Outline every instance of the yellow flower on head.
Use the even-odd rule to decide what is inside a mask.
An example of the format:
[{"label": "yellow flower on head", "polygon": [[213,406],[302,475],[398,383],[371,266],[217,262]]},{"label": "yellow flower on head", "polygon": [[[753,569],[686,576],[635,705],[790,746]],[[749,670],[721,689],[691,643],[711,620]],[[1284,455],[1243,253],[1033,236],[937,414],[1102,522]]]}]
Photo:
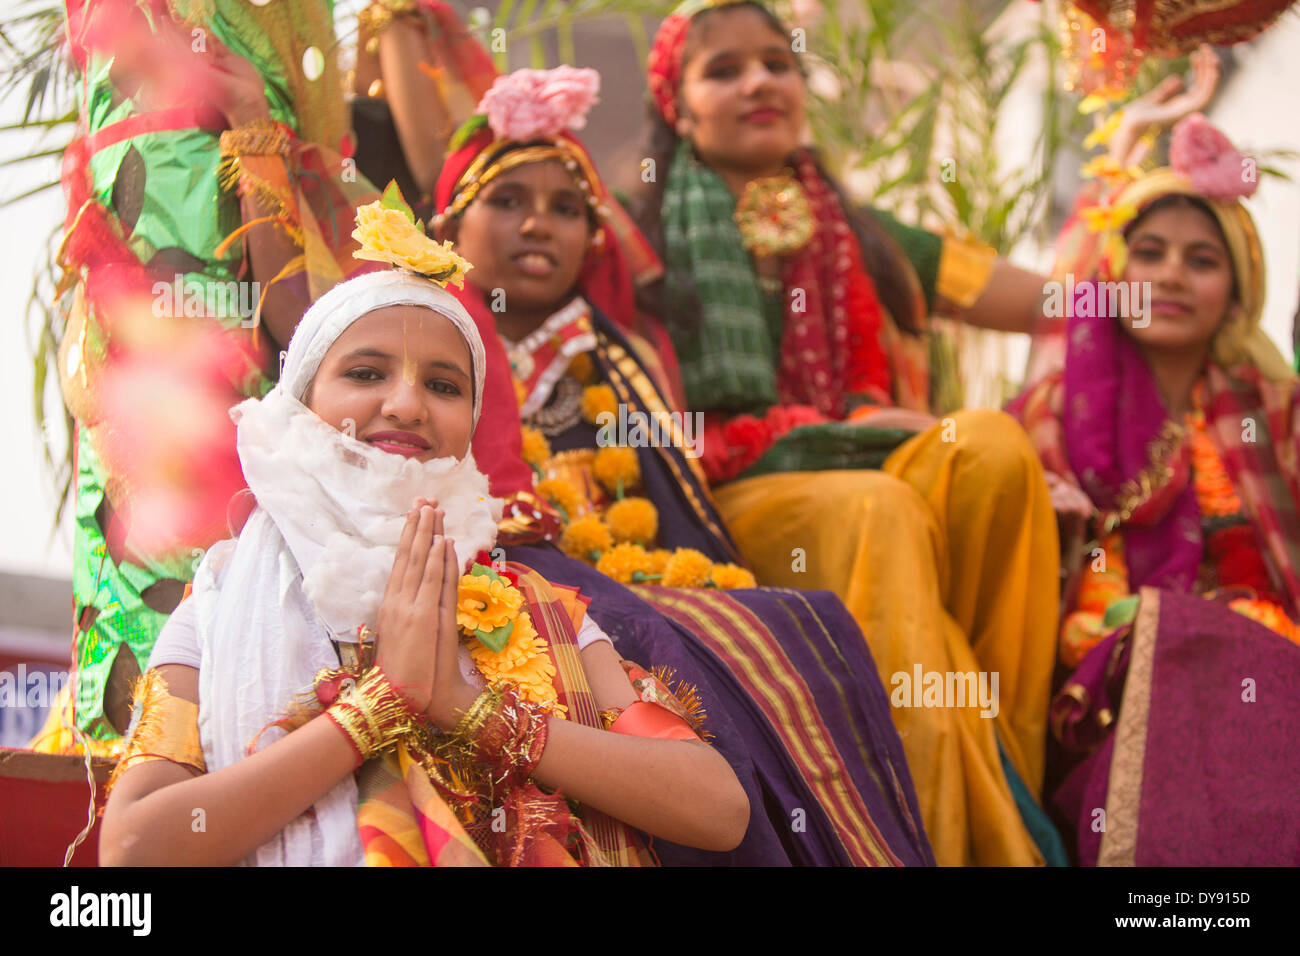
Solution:
[{"label": "yellow flower on head", "polygon": [[594,363],[589,353],[580,353],[571,359],[568,370],[569,374],[581,384],[588,385],[592,384],[595,378],[595,368]]},{"label": "yellow flower on head", "polygon": [[612,388],[606,384],[599,384],[586,387],[583,391],[581,401],[581,412],[585,420],[592,424],[599,424],[599,415],[606,413],[617,415],[619,402]]},{"label": "yellow flower on head", "polygon": [[569,522],[560,540],[560,548],[570,556],[590,562],[596,560],[591,553],[602,553],[610,548],[613,543],[609,530],[599,517],[591,514]]},{"label": "yellow flower on head", "polygon": [[714,585],[721,589],[750,588],[756,587],[756,580],[753,574],[746,569],[733,564],[715,564],[712,570],[711,579]]},{"label": "yellow flower on head", "polygon": [[354,252],[354,258],[390,263],[404,269],[430,278],[444,285],[449,282],[463,289],[464,274],[473,266],[454,251],[450,240],[440,243],[431,239],[401,210],[383,207],[381,200],[357,208],[356,227],[351,236],[362,247]]},{"label": "yellow flower on head", "polygon": [[600,449],[593,459],[592,470],[598,481],[612,494],[619,494],[621,480],[622,491],[627,491],[639,484],[641,476],[639,460],[634,449],[621,446],[613,446]]},{"label": "yellow flower on head", "polygon": [[1122,120],[1124,110],[1118,110],[1106,119],[1091,132],[1086,137],[1083,144],[1084,150],[1090,150],[1098,146],[1107,144],[1117,130]]},{"label": "yellow flower on head", "polygon": [[1109,231],[1118,232],[1131,220],[1137,215],[1137,208],[1131,204],[1125,203],[1118,205],[1103,205],[1087,207],[1081,210],[1081,214],[1090,230],[1097,233]]},{"label": "yellow flower on head", "polygon": [[525,426],[521,428],[522,436],[522,456],[525,462],[540,469],[544,466],[551,456],[551,449],[545,436],[539,430]]},{"label": "yellow flower on head", "polygon": [[458,587],[457,610],[457,625],[468,634],[472,635],[475,630],[491,631],[516,618],[523,604],[523,594],[505,582],[479,574],[467,574],[461,577]]},{"label": "yellow flower on head", "polygon": [[618,544],[603,553],[596,566],[598,571],[624,584],[632,583],[634,574],[638,571],[647,575],[651,573],[651,561],[649,556],[639,544]]},{"label": "yellow flower on head", "polygon": [[663,573],[662,584],[669,587],[687,588],[704,586],[708,583],[712,569],[712,562],[702,553],[693,549],[680,548],[676,551],[667,563]]},{"label": "yellow flower on head", "polygon": [[517,405],[521,408],[527,397],[527,390],[524,384],[517,379],[512,379]]},{"label": "yellow flower on head", "polygon": [[569,480],[561,478],[548,478],[536,483],[535,490],[538,495],[549,500],[563,510],[567,519],[571,521],[579,516],[583,503],[583,499],[581,494]]},{"label": "yellow flower on head", "polygon": [[1128,255],[1127,244],[1122,233],[1114,232],[1107,239],[1103,248],[1104,252],[1109,264],[1108,271],[1112,278],[1116,280],[1121,279],[1126,268]]},{"label": "yellow flower on head", "polygon": [[658,531],[658,514],[654,505],[647,498],[626,498],[611,505],[605,512],[605,520],[615,542],[627,542],[645,545],[653,543]]},{"label": "yellow flower on head", "polygon": [[1136,166],[1120,167],[1118,163],[1107,155],[1101,155],[1093,158],[1082,167],[1081,174],[1085,179],[1100,178],[1109,182],[1117,183],[1136,179],[1142,175],[1142,170]]}]

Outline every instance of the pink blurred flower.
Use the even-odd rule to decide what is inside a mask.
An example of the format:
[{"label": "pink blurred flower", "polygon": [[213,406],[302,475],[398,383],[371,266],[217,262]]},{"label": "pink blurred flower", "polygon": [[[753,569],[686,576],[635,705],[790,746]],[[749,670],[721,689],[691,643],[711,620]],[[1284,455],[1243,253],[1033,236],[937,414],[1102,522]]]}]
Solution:
[{"label": "pink blurred flower", "polygon": [[518,141],[554,136],[566,129],[578,130],[585,126],[587,113],[598,100],[600,74],[592,69],[561,66],[551,70],[522,69],[498,78],[479,103],[478,111],[487,115],[490,127],[498,137]]},{"label": "pink blurred flower", "polygon": [[821,0],[793,0],[791,7],[791,19],[797,26],[809,27],[817,23],[821,18],[824,12]]},{"label": "pink blurred flower", "polygon": [[1187,176],[1198,193],[1212,200],[1231,201],[1252,195],[1258,185],[1254,177],[1246,177],[1246,160],[1226,136],[1199,113],[1194,113],[1181,120],[1174,128],[1170,148],[1170,161],[1172,169]]},{"label": "pink blurred flower", "polygon": [[242,330],[227,330],[193,319],[159,322],[143,309],[129,310],[124,301],[115,326],[121,345],[101,377],[100,408],[106,428],[98,429],[97,448],[109,472],[118,478],[122,492],[114,504],[125,527],[127,548],[146,559],[167,561],[186,556],[227,536],[232,499],[245,487],[228,410],[241,399],[259,360]]}]

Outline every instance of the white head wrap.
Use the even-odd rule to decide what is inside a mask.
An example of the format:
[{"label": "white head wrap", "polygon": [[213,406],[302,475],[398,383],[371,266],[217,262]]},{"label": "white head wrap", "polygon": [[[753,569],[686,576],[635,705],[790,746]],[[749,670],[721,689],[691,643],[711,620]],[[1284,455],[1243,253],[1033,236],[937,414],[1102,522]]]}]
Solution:
[{"label": "white head wrap", "polygon": [[337,285],[314,303],[297,326],[286,353],[278,387],[297,399],[301,400],[333,342],[357,319],[376,310],[392,306],[408,305],[425,307],[451,321],[464,337],[471,354],[473,378],[473,412],[475,426],[480,418],[486,365],[484,348],[472,318],[455,297],[431,281],[405,272],[390,270],[369,273]]},{"label": "white head wrap", "polygon": [[[222,541],[207,552],[194,581],[200,655],[200,734],[208,770],[216,770],[242,759],[255,735],[285,712],[294,696],[309,688],[318,669],[339,666],[331,641],[355,641],[359,624],[374,624],[407,513],[417,496],[437,500],[462,568],[479,551],[493,547],[501,508],[471,455],[423,462],[382,451],[325,423],[300,401],[328,350],[343,331],[364,314],[392,305],[421,305],[450,320],[467,340],[473,364],[474,422],[479,418],[485,371],[484,350],[473,321],[456,299],[430,281],[390,270],[368,274],[336,286],[309,309],[297,327],[285,357],[280,383],[261,400],[247,400],[230,411],[238,426],[237,445],[246,480],[259,504],[236,541]],[[300,817],[244,861],[261,865],[349,865],[363,861],[356,825],[357,792],[351,775],[314,804],[315,818]]]}]

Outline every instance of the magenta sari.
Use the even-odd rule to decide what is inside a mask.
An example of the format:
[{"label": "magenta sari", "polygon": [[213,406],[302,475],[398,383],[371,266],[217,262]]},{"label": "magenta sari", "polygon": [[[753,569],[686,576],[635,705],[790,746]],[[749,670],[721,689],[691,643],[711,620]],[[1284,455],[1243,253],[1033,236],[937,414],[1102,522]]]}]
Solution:
[{"label": "magenta sari", "polygon": [[[1070,319],[1065,372],[1039,383],[1012,403],[1049,468],[1078,483],[1103,513],[1114,511],[1129,482],[1146,473],[1156,486],[1121,526],[1131,591],[1141,594],[1135,619],[1112,633],[1085,657],[1052,705],[1052,732],[1067,750],[1082,758],[1056,793],[1054,804],[1075,824],[1080,862],[1089,865],[1300,865],[1300,762],[1293,747],[1300,729],[1300,647],[1218,602],[1193,595],[1205,547],[1187,447],[1164,430],[1168,415],[1140,351],[1113,318],[1075,315]],[[1300,543],[1295,486],[1287,458],[1294,446],[1294,397],[1238,368],[1229,373],[1211,364],[1206,373],[1209,430],[1245,509],[1277,594],[1294,620],[1297,606],[1295,550]],[[1259,432],[1248,446],[1240,441],[1242,418],[1252,418]]]}]

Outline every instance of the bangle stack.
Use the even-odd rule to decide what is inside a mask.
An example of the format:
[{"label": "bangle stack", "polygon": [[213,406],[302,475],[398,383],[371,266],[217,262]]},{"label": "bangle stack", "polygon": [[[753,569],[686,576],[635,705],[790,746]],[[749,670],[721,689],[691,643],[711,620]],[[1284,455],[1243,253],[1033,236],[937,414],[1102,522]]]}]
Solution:
[{"label": "bangle stack", "polygon": [[355,676],[342,671],[321,671],[316,678],[317,694],[322,703],[328,702],[324,713],[347,737],[358,757],[358,766],[366,760],[392,749],[419,728],[422,716],[412,711],[405,698],[397,691],[378,667],[372,667]]},{"label": "bangle stack", "polygon": [[487,771],[493,787],[523,783],[532,775],[546,745],[548,734],[547,714],[541,706],[523,700],[515,687],[486,689],[475,701],[457,726],[452,738],[469,747],[475,761]]}]

